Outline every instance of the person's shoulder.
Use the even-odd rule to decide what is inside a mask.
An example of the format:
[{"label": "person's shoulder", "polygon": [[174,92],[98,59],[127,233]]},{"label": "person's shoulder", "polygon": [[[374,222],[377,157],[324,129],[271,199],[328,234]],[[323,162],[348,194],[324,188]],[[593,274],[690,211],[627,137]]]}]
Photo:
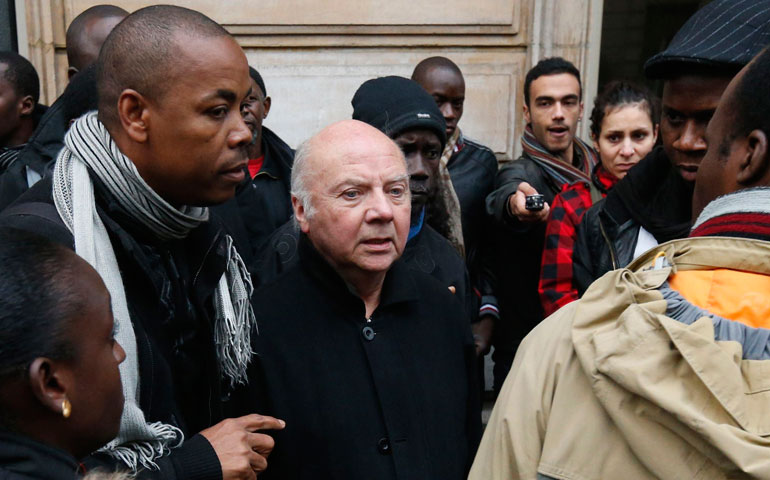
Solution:
[{"label": "person's shoulder", "polygon": [[304,275],[299,261],[295,261],[286,268],[273,274],[270,278],[260,284],[253,294],[253,298],[255,305],[264,299],[267,303],[271,303],[288,298],[295,298],[296,293],[307,287],[306,286]]},{"label": "person's shoulder", "polygon": [[497,159],[493,151],[486,146],[474,140],[467,137],[463,137],[464,144],[463,149],[464,150],[468,149],[469,152],[476,161],[486,166],[492,165],[496,171],[497,169]]},{"label": "person's shoulder", "polygon": [[271,283],[293,266],[297,264],[299,260],[299,242],[300,236],[298,228],[294,225],[294,221],[291,220],[280,227],[269,236],[262,245],[255,261],[254,271],[258,285],[265,285]]},{"label": "person's shoulder", "polygon": [[31,187],[12,203],[9,207],[25,203],[40,202],[54,204],[52,188],[52,178],[45,176]]},{"label": "person's shoulder", "polygon": [[499,170],[499,175],[524,179],[522,180],[529,181],[533,178],[539,178],[543,176],[543,171],[533,159],[526,154],[522,154],[521,156],[502,165]]},{"label": "person's shoulder", "polygon": [[67,228],[58,213],[52,197],[52,184],[50,179],[44,178],[29,189],[0,213],[0,228],[12,228],[39,235],[57,243],[73,248],[73,238],[71,233]]},{"label": "person's shoulder", "polygon": [[424,225],[420,236],[422,241],[435,253],[441,255],[445,255],[449,258],[462,262],[462,258],[457,251],[448,240],[436,231],[435,229],[428,225]]},{"label": "person's shoulder", "polygon": [[458,298],[455,289],[455,293],[449,290],[449,286],[433,275],[411,268],[406,268],[399,273],[402,275],[408,275],[413,281],[417,302],[415,302],[421,312],[427,315],[445,322],[450,318],[453,318],[455,322],[463,327],[468,325],[467,317],[462,303],[462,299]]},{"label": "person's shoulder", "polygon": [[559,360],[571,355],[573,350],[572,335],[573,323],[580,301],[579,299],[564,306],[540,322],[522,341],[517,352],[517,356],[535,356],[540,363],[544,357],[552,360],[548,363],[559,363]]}]

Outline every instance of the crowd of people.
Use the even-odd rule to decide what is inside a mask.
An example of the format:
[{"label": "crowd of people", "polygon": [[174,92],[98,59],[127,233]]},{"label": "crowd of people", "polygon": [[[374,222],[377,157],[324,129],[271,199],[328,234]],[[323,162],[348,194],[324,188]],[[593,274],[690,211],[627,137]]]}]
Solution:
[{"label": "crowd of people", "polygon": [[[537,61],[524,77],[522,156],[500,166],[493,151],[465,136],[460,127],[466,91],[462,70],[447,57],[429,57],[415,65],[411,78],[387,75],[365,81],[351,96],[352,117],[327,126],[293,149],[263,123],[273,107],[265,81],[227,30],[198,11],[160,4],[129,12],[109,4],[90,7],[73,20],[66,32],[69,85],[49,108],[39,103],[39,79],[31,63],[14,52],[0,52],[0,479],[442,479],[770,478],[766,372],[770,354],[770,181],[770,100],[763,92],[770,69],[770,0],[714,0],[693,15],[664,50],[644,63],[646,77],[663,82],[660,100],[645,87],[618,78],[603,86],[590,109],[590,140],[576,136],[584,111],[581,72],[560,56]],[[483,358],[492,349],[495,404],[486,427],[482,424]]]}]

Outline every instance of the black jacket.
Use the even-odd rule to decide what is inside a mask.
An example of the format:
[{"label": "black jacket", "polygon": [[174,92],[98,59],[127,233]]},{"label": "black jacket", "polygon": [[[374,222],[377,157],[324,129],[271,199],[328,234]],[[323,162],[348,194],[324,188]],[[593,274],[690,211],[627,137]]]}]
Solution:
[{"label": "black jacket", "polygon": [[490,245],[492,228],[491,218],[486,213],[485,200],[488,194],[492,192],[498,167],[497,160],[493,152],[487,148],[463,137],[460,150],[451,157],[447,165],[451,177],[452,183],[460,204],[462,220],[463,237],[466,254],[466,261],[472,284],[482,296],[482,304],[491,303],[497,306],[497,301],[495,297],[494,277],[489,268],[490,262],[484,260],[483,256],[491,251]]},{"label": "black jacket", "polygon": [[581,296],[592,282],[609,271],[626,266],[632,261],[641,226],[651,233],[659,243],[688,236],[691,224],[691,205],[693,185],[683,180],[677,169],[673,167],[662,147],[657,147],[625,176],[610,192],[606,198],[586,211],[577,229],[577,236],[573,256],[573,273],[575,283]]},{"label": "black jacket", "polygon": [[[402,256],[404,262],[413,270],[428,274],[440,281],[445,287],[454,286],[456,290],[455,295],[462,305],[471,321],[477,317],[478,301],[471,289],[468,273],[462,258],[447,240],[428,225],[424,225],[419,233],[407,243]],[[275,231],[263,248],[257,260],[253,280],[256,285],[264,285],[272,282],[283,273],[299,263],[299,229],[290,221]]]},{"label": "black jacket", "polygon": [[527,182],[545,197],[545,201],[552,205],[554,197],[560,192],[563,185],[559,183],[525,153],[518,159],[507,164],[499,170],[495,183],[495,189],[486,199],[487,212],[495,219],[495,232],[493,236],[495,261],[495,275],[497,279],[497,295],[499,302],[501,319],[496,323],[493,340],[496,350],[514,350],[521,339],[542,320],[544,315],[539,297],[538,286],[546,223],[522,223],[509,213],[508,200],[516,191],[520,183]]},{"label": "black jacket", "polygon": [[63,104],[56,101],[51,107],[39,106],[39,119],[34,133],[19,152],[17,157],[4,171],[0,172],[0,211],[8,206],[29,188],[27,173],[27,168],[31,168],[40,178],[45,174],[47,165],[55,158],[63,143],[63,138],[68,126],[62,119]]},{"label": "black jacket", "polygon": [[34,183],[28,181],[27,170],[34,172],[32,180],[38,179],[49,173],[49,169],[64,144],[64,137],[69,128],[70,121],[97,107],[96,65],[91,65],[73,77],[62,94],[42,115],[32,136],[19,154],[17,159],[0,177],[0,211],[8,206]]},{"label": "black jacket", "polygon": [[262,150],[264,154],[264,162],[262,167],[252,180],[247,172],[246,179],[237,188],[235,197],[221,206],[217,206],[212,208],[225,222],[230,230],[234,231],[238,237],[248,238],[251,249],[250,256],[256,258],[262,246],[276,229],[287,222],[293,215],[290,192],[290,179],[294,155],[294,151],[274,133],[264,126],[262,132]]},{"label": "black jacket", "polygon": [[43,444],[29,438],[4,431],[0,431],[0,480],[74,480],[80,478],[80,467],[77,461],[69,454],[56,448]]},{"label": "black jacket", "polygon": [[[160,242],[129,218],[100,184],[98,179],[93,179],[98,212],[109,234],[120,267],[131,317],[137,340],[140,381],[140,406],[149,422],[160,421],[178,426],[185,434],[185,444],[157,462],[161,472],[144,472],[149,479],[220,479],[221,469],[216,454],[206,439],[196,433],[226,418],[251,413],[246,407],[255,385],[233,391],[220,373],[212,332],[212,295],[225,268],[227,251],[222,226],[215,216],[191,232],[183,241]],[[32,232],[73,248],[72,236],[60,219],[53,205],[50,179],[42,179],[0,215],[0,226],[8,226]],[[112,462],[103,456],[89,457],[88,466]]]},{"label": "black jacket", "polygon": [[465,479],[480,437],[480,407],[475,372],[475,352],[469,326],[458,303],[441,282],[409,268],[401,261],[395,262],[385,278],[380,303],[367,323],[364,304],[315,250],[304,235],[299,240],[299,262],[274,281],[254,294],[260,331],[256,348],[266,381],[267,412],[286,421],[286,429],[275,433],[276,447],[270,457],[265,479],[349,480],[434,479]]}]

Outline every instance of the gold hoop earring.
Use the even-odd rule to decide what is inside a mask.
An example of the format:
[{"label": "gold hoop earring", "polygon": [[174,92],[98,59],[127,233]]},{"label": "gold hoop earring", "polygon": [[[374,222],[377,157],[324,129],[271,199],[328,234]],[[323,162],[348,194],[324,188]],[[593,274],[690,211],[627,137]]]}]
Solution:
[{"label": "gold hoop earring", "polygon": [[62,415],[65,419],[70,417],[72,408],[71,407],[71,403],[65,398],[62,402],[61,409],[62,407]]}]

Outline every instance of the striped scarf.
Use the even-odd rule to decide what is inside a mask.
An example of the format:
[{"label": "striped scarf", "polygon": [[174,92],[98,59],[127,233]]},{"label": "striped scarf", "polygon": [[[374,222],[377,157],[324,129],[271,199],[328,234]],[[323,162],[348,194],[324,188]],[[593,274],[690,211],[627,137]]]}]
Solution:
[{"label": "striped scarf", "polygon": [[755,187],[734,192],[718,197],[707,205],[699,216],[692,229],[689,237],[708,236],[722,236],[748,238],[770,241],[770,187]]},{"label": "striped scarf", "polygon": [[[185,238],[190,231],[208,220],[208,209],[200,207],[183,207],[176,209],[153,191],[140,176],[133,162],[122,153],[94,111],[78,119],[66,134],[63,147],[57,158],[53,175],[53,197],[58,213],[73,235],[76,253],[90,263],[101,276],[110,294],[117,333],[116,338],[126,352],[126,360],[119,366],[125,401],[119,435],[100,451],[116,458],[136,472],[140,467],[157,469],[156,459],[183,442],[183,434],[177,427],[160,422],[148,423],[139,405],[139,370],[136,340],[120,271],[108,233],[96,209],[94,190],[89,170],[99,179],[125,212],[148,229],[160,240],[176,240]],[[220,368],[232,385],[247,382],[246,371],[252,355],[250,338],[251,328],[257,328],[250,302],[252,287],[250,277],[229,236],[227,236],[227,265],[214,294],[214,334]]]},{"label": "striped scarf", "polygon": [[18,157],[21,151],[27,144],[23,144],[18,146],[0,148],[0,173],[4,172]]},{"label": "striped scarf", "polygon": [[545,149],[536,138],[532,130],[531,125],[527,125],[521,140],[523,152],[531,158],[549,174],[556,182],[560,186],[564,184],[571,184],[577,181],[591,182],[590,175],[593,168],[598,162],[598,155],[590,146],[577,137],[573,137],[573,145],[576,153],[582,162],[579,168],[574,167]]}]

